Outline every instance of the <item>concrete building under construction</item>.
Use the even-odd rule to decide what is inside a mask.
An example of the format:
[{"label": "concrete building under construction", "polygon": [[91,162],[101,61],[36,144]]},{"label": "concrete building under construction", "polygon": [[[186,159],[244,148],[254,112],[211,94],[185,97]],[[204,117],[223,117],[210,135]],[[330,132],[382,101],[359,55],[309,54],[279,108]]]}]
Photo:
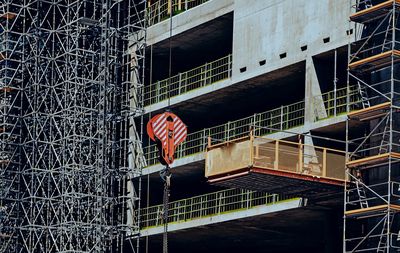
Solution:
[{"label": "concrete building under construction", "polygon": [[[169,11],[171,1],[152,1],[149,6],[149,25],[147,32],[145,95],[145,121],[153,115],[168,109],[180,116],[188,125],[189,132],[186,142],[178,147],[172,171],[171,200],[169,207],[169,248],[174,252],[250,252],[397,252],[399,223],[396,217],[398,192],[397,171],[398,147],[396,109],[397,18],[399,1],[335,0],[301,1],[270,1],[213,0],[209,1],[172,1],[172,16]],[[158,164],[156,146],[144,139],[144,153],[148,164],[143,170],[141,222],[142,248],[149,252],[160,252],[162,244],[162,184],[157,172],[164,167]]]},{"label": "concrete building under construction", "polygon": [[[400,53],[398,24],[400,0],[45,0],[0,0],[0,146],[0,252],[254,252],[327,252],[400,252],[400,174],[399,169],[400,150],[398,64]],[[187,126],[187,139],[175,148],[168,193],[165,187],[161,144],[145,133],[145,126],[153,117],[166,112],[176,114]]]}]

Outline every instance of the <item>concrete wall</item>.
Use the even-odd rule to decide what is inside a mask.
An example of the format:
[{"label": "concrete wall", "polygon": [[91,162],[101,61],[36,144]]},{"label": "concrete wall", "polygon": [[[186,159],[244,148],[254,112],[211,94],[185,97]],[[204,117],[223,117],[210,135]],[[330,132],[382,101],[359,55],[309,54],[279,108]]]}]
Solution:
[{"label": "concrete wall", "polygon": [[[240,81],[306,59],[308,55],[313,55],[333,49],[348,44],[349,37],[346,32],[349,28],[348,18],[350,11],[350,4],[348,0],[270,0],[266,1],[254,0],[235,0],[234,7],[234,28],[233,51],[233,81]],[[260,60],[266,60],[266,64],[262,66],[258,65]],[[240,73],[240,69],[244,67],[248,68],[246,72]],[[282,60],[280,56],[283,52],[288,55]],[[330,38],[330,42],[324,43],[323,38]],[[307,50],[302,52],[301,47],[307,45]]]}]

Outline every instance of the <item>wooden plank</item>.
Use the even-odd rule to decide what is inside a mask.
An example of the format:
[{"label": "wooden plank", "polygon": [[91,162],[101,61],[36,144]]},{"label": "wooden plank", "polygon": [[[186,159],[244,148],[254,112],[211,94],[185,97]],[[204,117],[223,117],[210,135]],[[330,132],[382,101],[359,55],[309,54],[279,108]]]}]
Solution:
[{"label": "wooden plank", "polygon": [[400,206],[398,205],[390,204],[382,204],[384,205],[380,205],[372,207],[365,208],[348,211],[345,212],[345,215],[348,216],[353,216],[365,214],[376,212],[383,211],[389,208],[393,210],[400,211]]},{"label": "wooden plank", "polygon": [[13,89],[10,87],[6,86],[4,87],[0,87],[0,91],[5,92],[11,92]]},{"label": "wooden plank", "polygon": [[351,112],[348,113],[348,117],[351,118],[359,118],[360,121],[368,119],[375,118],[374,115],[379,116],[377,115],[382,115],[382,111],[381,113],[380,110],[384,110],[390,108],[391,106],[391,102],[387,102],[380,104],[376,105],[366,108],[358,110]]},{"label": "wooden plank", "polygon": [[390,158],[388,157],[400,158],[400,153],[392,152],[391,153],[387,153],[363,158],[355,160],[349,161],[346,164],[346,166],[351,168],[366,165],[372,165],[381,161],[387,160]]},{"label": "wooden plank", "polygon": [[10,20],[15,18],[16,17],[16,13],[9,12],[5,12],[7,13],[0,14],[0,18],[5,18]]},{"label": "wooden plank", "polygon": [[362,10],[351,15],[350,16],[350,20],[352,20],[352,21],[372,13],[389,6],[393,5],[394,2],[399,3],[400,1],[400,0],[389,0],[382,3],[376,5],[372,7]]},{"label": "wooden plank", "polygon": [[355,167],[364,165],[369,164],[373,164],[380,161],[388,159],[389,155],[389,153],[384,153],[386,154],[383,154],[367,157],[355,160],[349,161],[346,163],[347,167]]},{"label": "wooden plank", "polygon": [[398,50],[391,50],[369,57],[368,57],[364,59],[350,63],[348,66],[349,66],[349,69],[354,69],[361,66],[369,63],[371,64],[374,62],[378,62],[376,61],[381,60],[387,58],[389,59],[392,55],[392,54],[396,56],[400,56],[400,51]]}]

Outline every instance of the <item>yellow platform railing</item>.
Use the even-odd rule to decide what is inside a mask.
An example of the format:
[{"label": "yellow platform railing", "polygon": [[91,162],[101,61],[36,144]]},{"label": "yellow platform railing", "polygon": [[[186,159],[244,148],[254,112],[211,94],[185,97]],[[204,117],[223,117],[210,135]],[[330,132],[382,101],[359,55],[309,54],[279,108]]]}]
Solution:
[{"label": "yellow platform railing", "polygon": [[185,72],[183,72],[169,78],[159,81],[150,85],[145,86],[144,102],[145,106],[157,103],[167,99],[173,97],[186,93],[195,89],[203,87],[231,77],[232,61],[232,55],[229,55]]},{"label": "yellow platform railing", "polygon": [[172,9],[173,16],[181,13],[192,8],[209,1],[210,0],[159,0],[148,6],[148,25],[150,26],[156,24],[169,18],[171,10]]},{"label": "yellow platform railing", "polygon": [[[347,88],[340,88],[335,91],[331,91],[324,93],[320,96],[314,97],[314,101],[315,100],[322,97],[324,104],[326,110],[327,118],[336,116],[347,112],[347,94],[349,94],[349,110],[352,111],[360,109],[361,103],[361,98],[358,90],[356,86],[349,86],[349,92],[347,92]],[[317,120],[321,120],[326,118],[316,118]]]},{"label": "yellow platform railing", "polygon": [[344,181],[345,177],[345,152],[340,150],[329,148],[305,144],[300,141],[296,142],[274,139],[263,137],[256,137],[252,135],[250,138],[242,138],[235,140],[227,145],[227,142],[207,146],[206,165],[206,177],[214,177],[220,175],[231,175],[239,170],[241,171],[247,168],[259,168],[270,170],[274,170],[296,174],[321,177],[340,181]]},{"label": "yellow platform railing", "polygon": [[[286,197],[288,196],[273,194],[269,194],[246,190],[236,189],[228,189],[220,191],[193,197],[176,201],[170,202],[168,208],[168,223],[175,223],[188,221],[237,211],[250,209],[261,206],[270,205],[298,198]],[[163,224],[163,205],[158,205],[141,209],[141,229],[160,226]]]}]

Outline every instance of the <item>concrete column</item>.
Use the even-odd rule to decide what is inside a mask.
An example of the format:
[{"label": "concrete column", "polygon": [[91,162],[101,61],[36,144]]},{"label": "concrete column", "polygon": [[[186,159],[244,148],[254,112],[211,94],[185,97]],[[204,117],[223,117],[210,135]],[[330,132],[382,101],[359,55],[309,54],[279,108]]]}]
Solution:
[{"label": "concrete column", "polygon": [[303,157],[304,165],[304,169],[303,173],[313,173],[313,174],[322,172],[322,167],[318,164],[322,164],[322,160],[317,155],[314,145],[312,137],[311,137],[308,132],[304,137],[304,159]]},{"label": "concrete column", "polygon": [[308,56],[306,60],[306,69],[305,100],[305,125],[313,122],[317,119],[327,118],[327,115],[323,100],[320,86],[313,60],[311,56]]}]

